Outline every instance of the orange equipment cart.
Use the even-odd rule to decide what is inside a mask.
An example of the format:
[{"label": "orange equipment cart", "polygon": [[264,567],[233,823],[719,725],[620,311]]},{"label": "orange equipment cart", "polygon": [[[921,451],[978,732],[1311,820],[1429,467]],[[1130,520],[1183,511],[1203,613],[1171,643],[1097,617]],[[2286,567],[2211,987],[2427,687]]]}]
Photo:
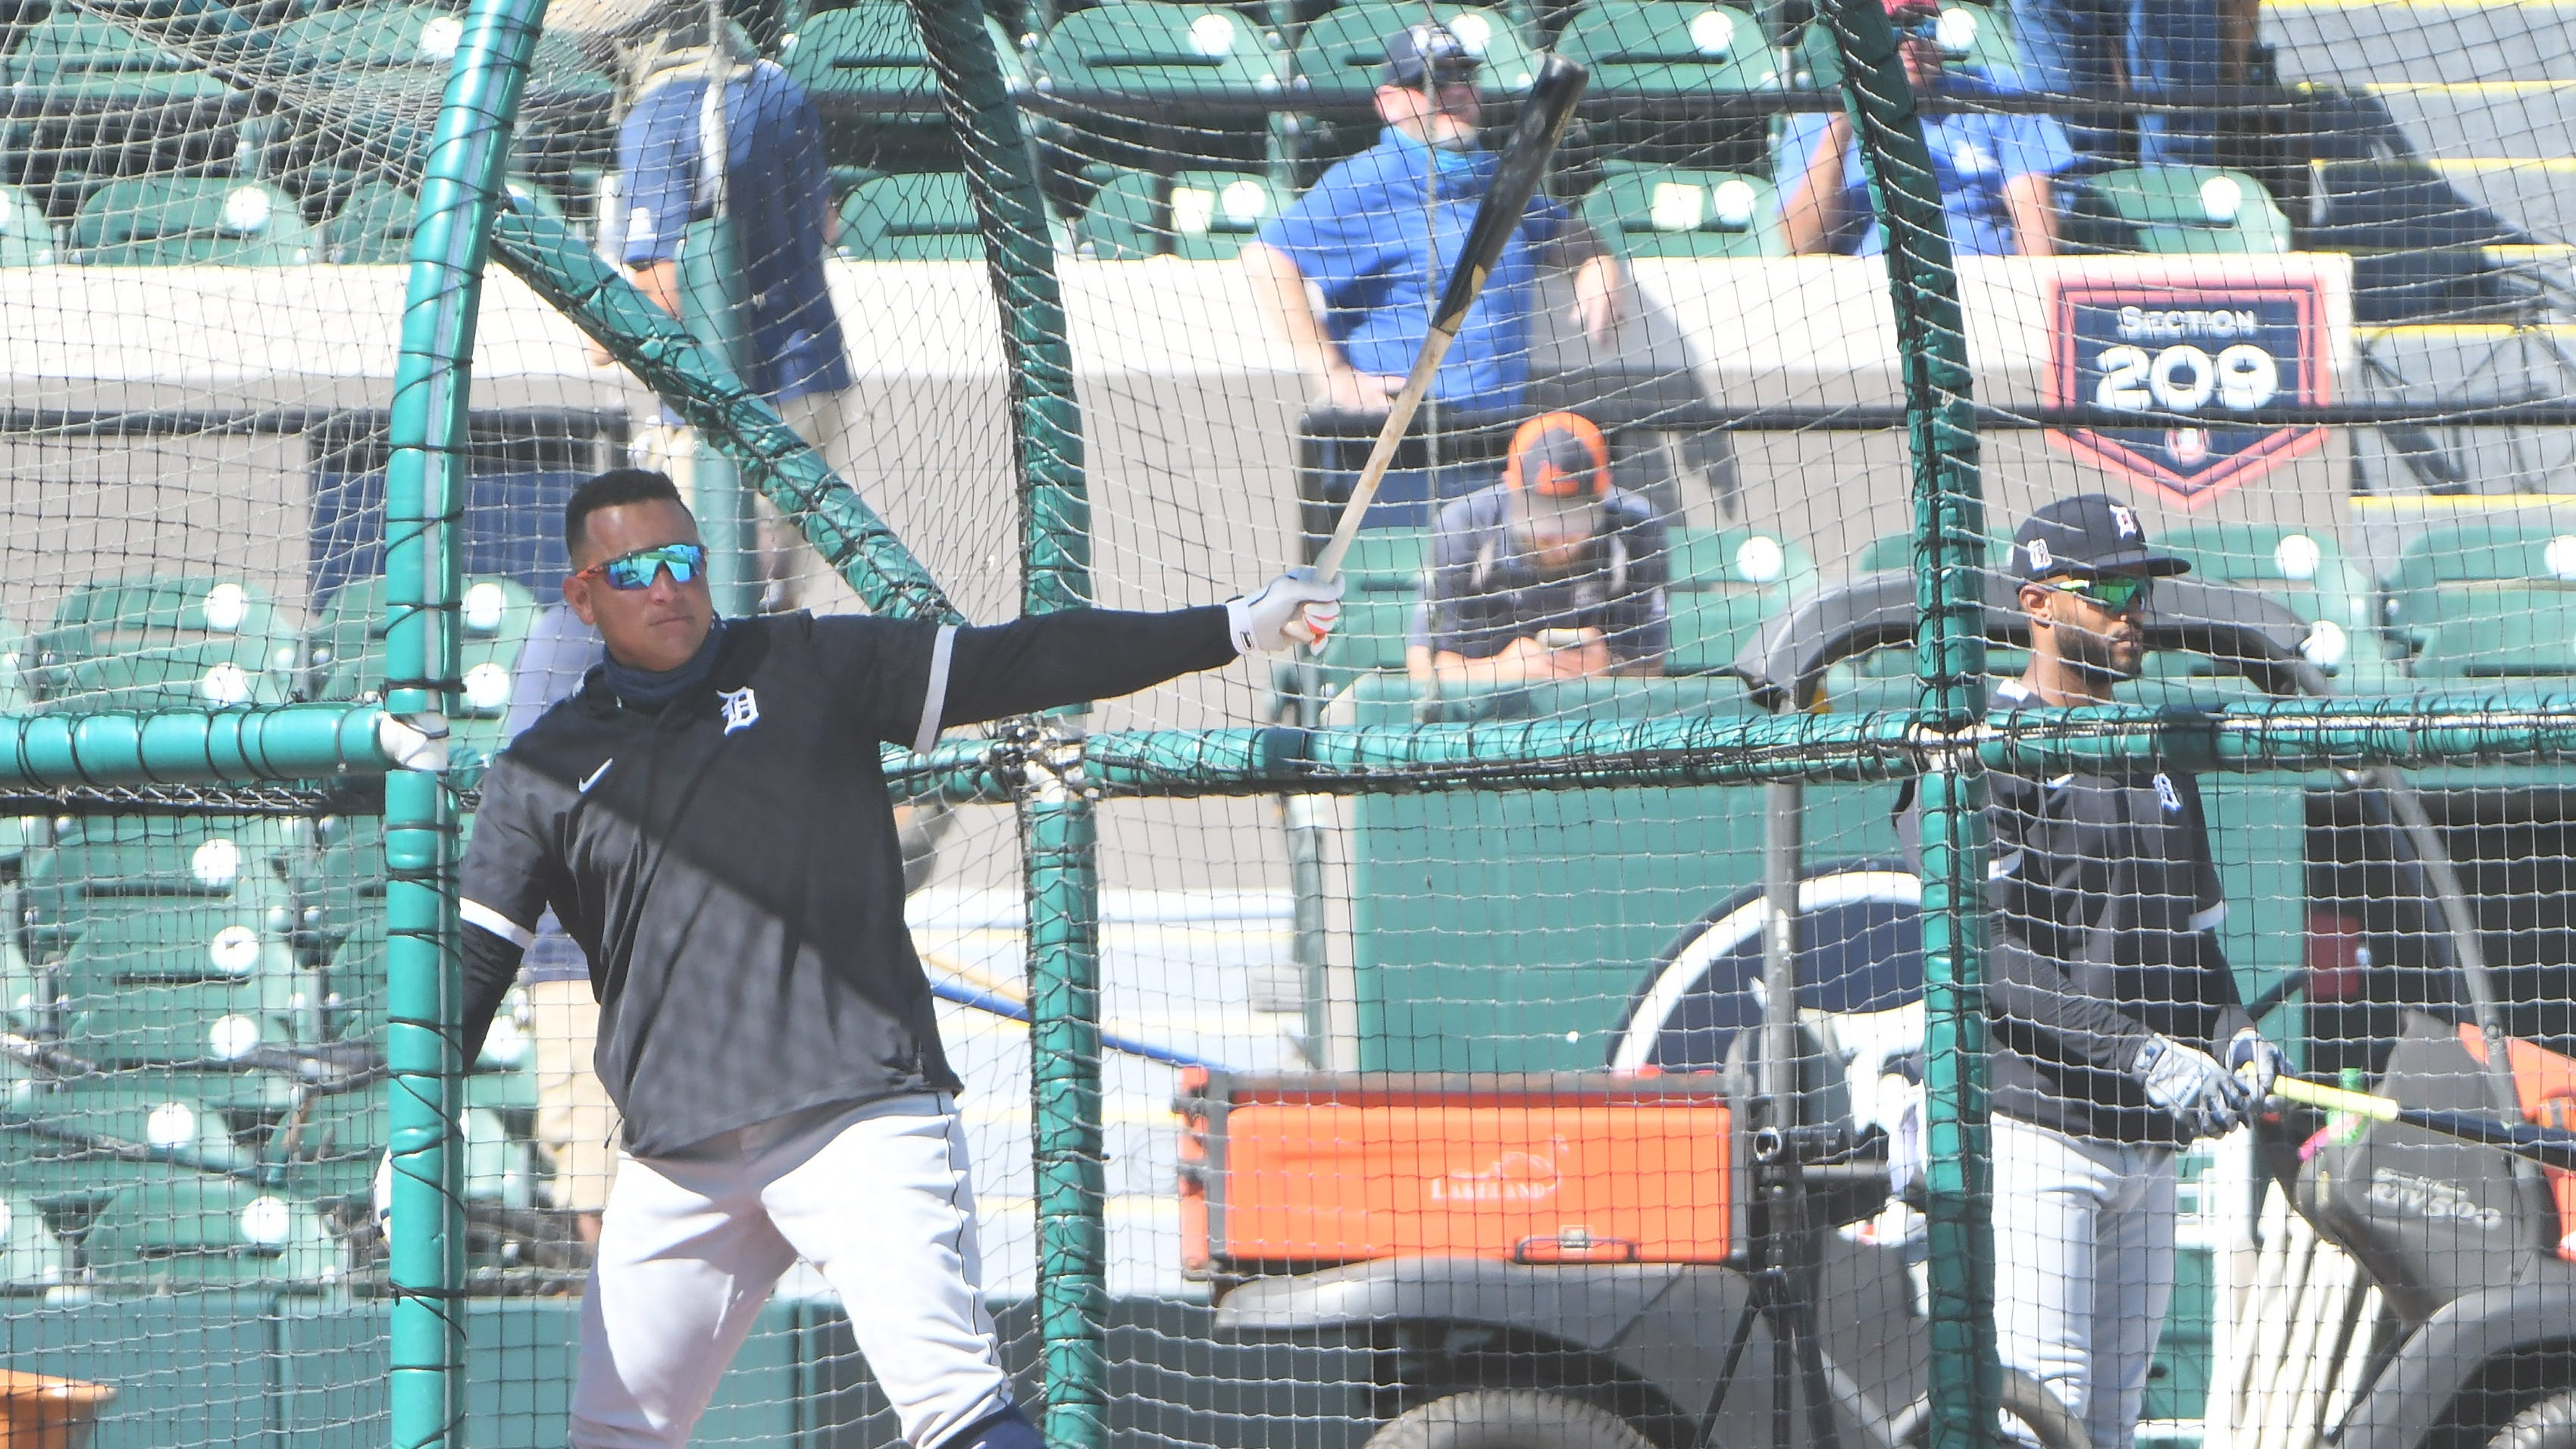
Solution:
[{"label": "orange equipment cart", "polygon": [[1735,1118],[1714,1074],[1233,1074],[1187,1069],[1175,1107],[1184,1120],[1179,1152],[1184,1266],[1200,1276],[1293,1270],[1388,1257],[1462,1255],[1530,1262],[1720,1262],[1736,1237]]}]

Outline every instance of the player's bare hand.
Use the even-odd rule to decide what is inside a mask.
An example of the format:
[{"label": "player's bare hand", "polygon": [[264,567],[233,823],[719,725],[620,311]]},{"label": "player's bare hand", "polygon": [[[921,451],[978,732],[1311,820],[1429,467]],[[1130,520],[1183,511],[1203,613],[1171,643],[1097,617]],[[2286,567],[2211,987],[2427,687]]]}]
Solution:
[{"label": "player's bare hand", "polygon": [[1336,410],[1354,412],[1385,412],[1391,398],[1402,389],[1404,380],[1400,377],[1360,372],[1346,367],[1337,367],[1326,374],[1324,402]]}]

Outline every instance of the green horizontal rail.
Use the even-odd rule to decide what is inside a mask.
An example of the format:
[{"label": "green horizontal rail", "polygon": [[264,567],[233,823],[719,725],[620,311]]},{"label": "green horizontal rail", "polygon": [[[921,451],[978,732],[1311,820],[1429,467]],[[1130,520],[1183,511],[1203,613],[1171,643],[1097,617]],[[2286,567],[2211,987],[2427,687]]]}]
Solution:
[{"label": "green horizontal rail", "polygon": [[[1082,786],[1103,796],[1177,796],[1419,789],[1522,790],[1886,780],[1919,773],[1935,757],[1973,746],[1988,766],[2057,771],[2161,762],[2211,774],[2576,759],[2576,695],[2441,696],[2301,700],[2207,710],[2182,707],[2108,706],[2001,713],[1953,740],[1926,729],[1912,710],[1832,715],[1678,717],[1630,721],[1573,719],[1464,724],[1411,724],[1313,730],[1284,726],[1187,731],[1103,732],[1084,740]],[[998,802],[1013,800],[1013,760],[992,741],[952,741],[923,758],[890,748],[884,768],[899,797]]]},{"label": "green horizontal rail", "polygon": [[876,614],[965,622],[927,570],[877,514],[786,424],[773,407],[741,381],[685,329],[555,218],[505,209],[495,219],[490,255],[614,354],[707,441],[717,447],[789,517],[800,521],[805,538]]},{"label": "green horizontal rail", "polygon": [[382,774],[392,766],[377,741],[382,708],[339,704],[299,704],[273,707],[155,713],[109,713],[0,716],[0,787],[41,789],[302,781],[342,774]]}]

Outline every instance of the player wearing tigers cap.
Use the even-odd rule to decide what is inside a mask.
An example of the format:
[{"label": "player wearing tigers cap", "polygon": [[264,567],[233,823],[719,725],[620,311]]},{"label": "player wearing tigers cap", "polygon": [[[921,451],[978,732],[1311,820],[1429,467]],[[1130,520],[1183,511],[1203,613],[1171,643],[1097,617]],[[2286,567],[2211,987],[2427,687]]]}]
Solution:
[{"label": "player wearing tigers cap", "polygon": [[1473,688],[1608,674],[1659,675],[1668,643],[1666,528],[1645,500],[1614,485],[1608,443],[1596,426],[1578,414],[1559,411],[1532,417],[1515,431],[1500,482],[1444,506],[1437,518],[1426,600],[1415,621],[1407,660],[1418,682],[1429,687]]}]

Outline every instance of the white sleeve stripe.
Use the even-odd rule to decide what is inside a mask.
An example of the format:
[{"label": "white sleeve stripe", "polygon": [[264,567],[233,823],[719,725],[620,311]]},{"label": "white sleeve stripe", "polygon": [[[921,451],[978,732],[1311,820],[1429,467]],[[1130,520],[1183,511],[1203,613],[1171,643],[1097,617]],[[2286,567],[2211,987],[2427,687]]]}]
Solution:
[{"label": "white sleeve stripe", "polygon": [[2021,866],[2025,857],[2025,851],[2015,850],[2008,854],[1990,859],[1988,870],[1989,879],[2000,879],[2013,875]]},{"label": "white sleeve stripe", "polygon": [[939,736],[951,669],[954,641],[958,626],[942,624],[937,632],[932,653],[923,710],[912,746],[914,754],[928,755],[935,746]]},{"label": "white sleeve stripe", "polygon": [[2192,932],[2215,931],[2225,922],[2228,912],[2227,903],[2221,902],[2216,905],[2193,914],[2186,922]]},{"label": "white sleeve stripe", "polygon": [[517,925],[497,910],[471,899],[460,900],[459,913],[463,923],[475,926],[504,939],[524,950],[534,946],[535,934],[532,929]]}]

